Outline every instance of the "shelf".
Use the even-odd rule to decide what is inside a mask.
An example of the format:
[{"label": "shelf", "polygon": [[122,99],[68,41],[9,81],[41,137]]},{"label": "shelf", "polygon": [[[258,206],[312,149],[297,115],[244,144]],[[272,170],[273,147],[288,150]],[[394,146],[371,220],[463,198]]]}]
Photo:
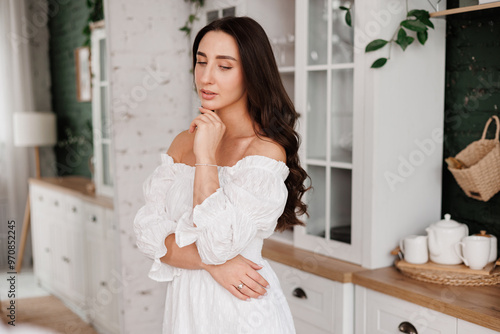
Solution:
[{"label": "shelf", "polygon": [[464,7],[451,9],[435,12],[430,14],[430,17],[440,17],[449,15],[462,13],[476,11],[485,9],[489,9],[493,8],[500,7],[500,1],[496,1],[498,2],[489,3],[478,5]]},{"label": "shelf", "polygon": [[278,69],[281,74],[285,74],[294,73],[295,71],[295,67],[293,66],[286,66],[284,67],[279,67]]},{"label": "shelf", "polygon": [[314,65],[310,65],[306,66],[306,70],[309,71],[322,71],[332,69],[353,69],[354,67],[354,63],[342,63],[338,64],[330,64]]}]

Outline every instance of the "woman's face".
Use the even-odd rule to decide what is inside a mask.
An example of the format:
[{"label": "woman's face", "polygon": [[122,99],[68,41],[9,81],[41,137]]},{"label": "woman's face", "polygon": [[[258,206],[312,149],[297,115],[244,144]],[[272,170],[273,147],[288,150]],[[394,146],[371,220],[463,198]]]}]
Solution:
[{"label": "woman's face", "polygon": [[246,108],[246,89],[244,83],[242,66],[238,48],[236,42],[232,36],[220,31],[210,31],[201,39],[198,49],[196,57],[197,62],[195,68],[195,81],[198,93],[203,107],[211,110],[218,110],[240,108]]}]

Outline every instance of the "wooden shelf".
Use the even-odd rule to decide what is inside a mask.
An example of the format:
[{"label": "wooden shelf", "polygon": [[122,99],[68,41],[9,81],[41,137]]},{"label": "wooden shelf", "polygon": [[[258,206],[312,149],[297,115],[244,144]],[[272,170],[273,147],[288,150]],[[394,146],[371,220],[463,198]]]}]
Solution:
[{"label": "wooden shelf", "polygon": [[485,4],[470,6],[458,8],[451,9],[430,13],[430,17],[440,17],[449,15],[462,13],[476,11],[485,9],[489,9],[493,8],[500,7],[500,1],[496,1],[498,2],[494,2]]}]

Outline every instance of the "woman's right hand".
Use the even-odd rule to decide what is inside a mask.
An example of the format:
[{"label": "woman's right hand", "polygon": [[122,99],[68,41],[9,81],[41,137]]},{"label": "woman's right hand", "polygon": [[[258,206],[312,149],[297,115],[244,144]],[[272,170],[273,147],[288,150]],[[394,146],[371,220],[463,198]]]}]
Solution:
[{"label": "woman's right hand", "polygon": [[[262,267],[240,255],[220,265],[205,265],[204,269],[207,270],[216,281],[236,297],[242,300],[249,300],[249,298],[257,298],[266,294],[269,283],[256,271],[263,268]],[[245,284],[240,291],[237,287],[241,283]]]}]

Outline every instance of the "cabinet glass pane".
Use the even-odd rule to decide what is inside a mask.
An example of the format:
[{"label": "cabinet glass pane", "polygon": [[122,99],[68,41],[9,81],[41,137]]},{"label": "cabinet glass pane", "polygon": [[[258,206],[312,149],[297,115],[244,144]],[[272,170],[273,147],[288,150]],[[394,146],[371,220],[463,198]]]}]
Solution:
[{"label": "cabinet glass pane", "polygon": [[347,243],[351,243],[351,190],[352,174],[351,170],[345,169],[331,168],[331,192],[330,215],[330,239]]},{"label": "cabinet glass pane", "polygon": [[307,100],[307,145],[306,150],[307,154],[307,158],[325,160],[326,158],[326,137],[327,117],[326,113],[327,93],[327,71],[313,71],[308,73]]},{"label": "cabinet glass pane", "polygon": [[322,167],[307,165],[307,172],[311,179],[311,185],[314,188],[307,192],[307,200],[309,217],[306,226],[306,233],[324,237],[325,233],[326,196],[326,174],[325,167]]},{"label": "cabinet glass pane", "polygon": [[352,1],[348,1],[332,0],[332,35],[331,39],[332,47],[332,56],[331,63],[353,63],[353,53],[354,29],[346,24],[345,19],[346,11],[339,9],[340,5],[351,9],[351,15],[354,16],[354,7]]},{"label": "cabinet glass pane", "polygon": [[113,185],[113,179],[111,167],[110,162],[110,153],[109,144],[103,142],[102,147],[102,160],[103,180],[103,184],[111,186]]},{"label": "cabinet glass pane", "polygon": [[324,0],[310,0],[309,3],[308,32],[308,65],[327,64],[327,48],[328,26],[328,1]]},{"label": "cabinet glass pane", "polygon": [[281,76],[282,81],[285,89],[292,102],[294,101],[294,90],[295,86],[294,83],[294,77],[295,79],[294,73],[282,73]]},{"label": "cabinet glass pane", "polygon": [[101,125],[102,137],[105,138],[109,138],[109,129],[110,125],[109,120],[109,114],[107,108],[107,88],[105,85],[104,87],[100,87],[100,93],[101,97],[100,101],[101,107]]},{"label": "cabinet glass pane", "polygon": [[353,122],[353,69],[344,69],[340,70],[332,70],[331,97],[331,161],[344,162],[352,163]]},{"label": "cabinet glass pane", "polygon": [[100,81],[105,81],[107,80],[106,71],[106,46],[105,39],[101,39],[99,42],[99,53],[100,77]]}]

